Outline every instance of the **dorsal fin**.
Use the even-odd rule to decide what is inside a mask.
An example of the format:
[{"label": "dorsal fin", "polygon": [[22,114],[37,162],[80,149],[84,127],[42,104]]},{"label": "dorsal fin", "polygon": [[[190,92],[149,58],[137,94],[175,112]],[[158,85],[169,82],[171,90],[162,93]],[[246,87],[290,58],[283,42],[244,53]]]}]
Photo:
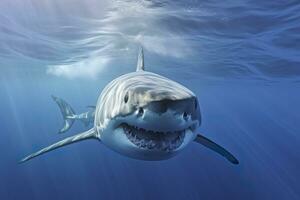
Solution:
[{"label": "dorsal fin", "polygon": [[144,56],[143,49],[141,46],[139,53],[138,58],[136,71],[142,71],[140,70],[144,71]]}]

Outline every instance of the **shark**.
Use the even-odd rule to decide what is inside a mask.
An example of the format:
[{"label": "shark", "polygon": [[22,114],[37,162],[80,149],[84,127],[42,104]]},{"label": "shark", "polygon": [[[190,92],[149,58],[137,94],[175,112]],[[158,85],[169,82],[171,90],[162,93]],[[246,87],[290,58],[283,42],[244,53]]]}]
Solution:
[{"label": "shark", "polygon": [[58,133],[64,133],[68,131],[72,126],[75,120],[81,121],[85,126],[86,127],[93,123],[94,122],[95,112],[96,106],[86,106],[91,109],[89,111],[78,114],[75,113],[73,108],[64,100],[61,98],[51,95],[52,99],[55,101],[59,108],[63,117],[64,121],[63,126],[59,131]]},{"label": "shark", "polygon": [[141,47],[138,57],[136,71],[122,75],[111,81],[102,91],[98,99],[95,110],[93,128],[81,133],[66,138],[25,157],[19,162],[24,162],[48,152],[74,143],[92,139],[97,140],[112,150],[122,155],[132,158],[142,160],[154,161],[170,159],[183,150],[193,142],[204,146],[224,157],[233,164],[237,164],[240,162],[231,153],[221,146],[201,134],[199,130],[201,123],[201,117],[200,108],[197,96],[190,90],[179,83],[160,75],[145,70],[143,49]]}]

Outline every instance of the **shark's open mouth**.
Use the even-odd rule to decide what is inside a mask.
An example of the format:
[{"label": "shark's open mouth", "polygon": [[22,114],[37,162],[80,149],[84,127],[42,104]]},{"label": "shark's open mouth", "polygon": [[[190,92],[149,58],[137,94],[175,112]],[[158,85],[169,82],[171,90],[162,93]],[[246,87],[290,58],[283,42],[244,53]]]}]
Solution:
[{"label": "shark's open mouth", "polygon": [[129,140],[135,145],[141,148],[146,149],[154,150],[167,151],[171,151],[176,149],[180,147],[184,140],[185,134],[185,130],[176,131],[170,132],[161,132],[149,130],[146,130],[142,128],[137,128],[139,127],[129,125],[124,123],[120,126],[123,128],[124,132]]}]

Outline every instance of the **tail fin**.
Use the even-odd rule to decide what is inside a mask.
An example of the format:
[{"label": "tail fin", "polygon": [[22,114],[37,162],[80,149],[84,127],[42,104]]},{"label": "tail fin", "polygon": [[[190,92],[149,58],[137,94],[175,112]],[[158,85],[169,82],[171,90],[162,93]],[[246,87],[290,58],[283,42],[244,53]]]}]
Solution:
[{"label": "tail fin", "polygon": [[75,114],[74,110],[72,108],[67,102],[60,98],[56,97],[52,95],[53,100],[56,102],[59,107],[61,112],[64,119],[64,123],[63,128],[62,127],[59,131],[59,133],[63,133],[70,129],[74,122],[74,119],[72,119],[72,116],[76,115]]}]

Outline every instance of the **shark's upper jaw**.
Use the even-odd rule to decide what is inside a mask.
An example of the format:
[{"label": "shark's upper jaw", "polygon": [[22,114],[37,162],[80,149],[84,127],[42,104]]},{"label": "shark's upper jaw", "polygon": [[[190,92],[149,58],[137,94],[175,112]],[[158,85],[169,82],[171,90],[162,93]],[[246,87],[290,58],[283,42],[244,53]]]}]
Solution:
[{"label": "shark's upper jaw", "polygon": [[[199,126],[200,121],[199,108],[195,105],[196,99],[195,97],[173,100],[169,99],[157,100],[151,100],[145,104],[135,102],[130,102],[129,98],[133,98],[131,93],[131,96],[124,96],[124,102],[115,108],[113,116],[104,120],[104,126],[97,126],[97,120],[95,124],[101,133],[99,137],[103,143],[113,150],[121,154],[132,158],[144,160],[163,160],[168,159],[176,155],[195,139],[196,134],[196,130]],[[145,99],[149,97],[144,95]]]},{"label": "shark's upper jaw", "polygon": [[136,126],[130,125],[126,123],[122,123],[121,126],[125,134],[131,143],[141,149],[157,151],[162,151],[169,152],[174,151],[180,147],[183,144],[186,132],[186,129],[175,131],[165,131],[167,132],[158,131],[146,130],[142,128],[140,128]]}]

